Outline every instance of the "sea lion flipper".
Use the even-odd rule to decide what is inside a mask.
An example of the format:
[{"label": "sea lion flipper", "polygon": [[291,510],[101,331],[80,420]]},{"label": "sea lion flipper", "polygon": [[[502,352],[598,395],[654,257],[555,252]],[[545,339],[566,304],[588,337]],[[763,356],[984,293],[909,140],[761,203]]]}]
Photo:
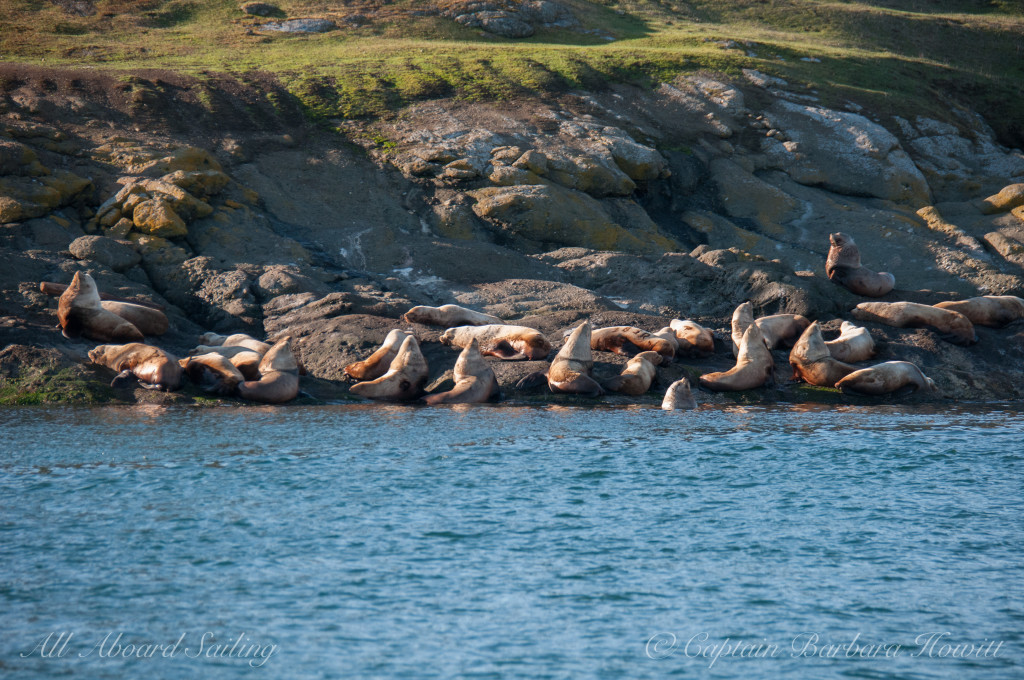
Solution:
[{"label": "sea lion flipper", "polygon": [[494,356],[506,360],[512,360],[527,359],[524,354],[514,349],[508,341],[502,339],[483,347],[480,351],[482,355],[489,356]]},{"label": "sea lion flipper", "polygon": [[523,391],[537,388],[546,383],[547,379],[547,373],[544,371],[538,371],[530,374],[521,379],[514,388],[518,391]]},{"label": "sea lion flipper", "polygon": [[551,385],[549,382],[553,392],[579,394],[583,396],[602,396],[606,394],[605,388],[591,377],[584,374],[580,374],[571,380]]},{"label": "sea lion flipper", "polygon": [[130,386],[135,377],[131,370],[122,371],[111,381],[110,386],[114,388],[126,388]]}]

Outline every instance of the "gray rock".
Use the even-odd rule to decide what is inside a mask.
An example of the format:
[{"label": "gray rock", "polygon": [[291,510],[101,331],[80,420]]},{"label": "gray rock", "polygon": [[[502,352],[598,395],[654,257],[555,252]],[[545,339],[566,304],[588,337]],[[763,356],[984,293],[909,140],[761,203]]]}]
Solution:
[{"label": "gray rock", "polygon": [[332,21],[325,19],[309,18],[307,19],[294,19],[277,22],[269,22],[260,26],[260,30],[290,33],[321,33],[330,31],[337,28],[336,24]]},{"label": "gray rock", "polygon": [[268,16],[280,12],[279,8],[272,4],[260,2],[252,2],[244,4],[240,7],[241,11],[249,15],[262,16]]},{"label": "gray rock", "polygon": [[73,256],[80,260],[89,260],[101,263],[118,272],[123,272],[140,263],[142,258],[140,254],[126,242],[98,235],[86,235],[76,239],[70,244],[69,249]]}]

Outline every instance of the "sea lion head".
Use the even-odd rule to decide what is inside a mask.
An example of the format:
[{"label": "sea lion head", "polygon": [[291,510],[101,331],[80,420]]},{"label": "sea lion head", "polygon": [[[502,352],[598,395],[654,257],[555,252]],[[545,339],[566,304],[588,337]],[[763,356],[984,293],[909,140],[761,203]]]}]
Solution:
[{"label": "sea lion head", "polygon": [[558,353],[559,358],[581,361],[592,361],[593,356],[591,349],[592,328],[589,321],[585,321],[571,332],[565,343]]},{"label": "sea lion head", "polygon": [[259,370],[262,375],[273,371],[298,374],[298,363],[291,349],[291,336],[287,335],[279,339],[264,356],[259,365]]}]

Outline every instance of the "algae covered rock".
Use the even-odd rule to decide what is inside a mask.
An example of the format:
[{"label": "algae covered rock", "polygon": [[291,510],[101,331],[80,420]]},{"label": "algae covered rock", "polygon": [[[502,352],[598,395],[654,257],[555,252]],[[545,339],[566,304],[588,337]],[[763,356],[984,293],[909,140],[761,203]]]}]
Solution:
[{"label": "algae covered rock", "polygon": [[160,197],[142,201],[133,209],[133,220],[134,228],[141,233],[166,238],[174,238],[186,236],[188,232],[187,226],[174,210],[170,203]]}]

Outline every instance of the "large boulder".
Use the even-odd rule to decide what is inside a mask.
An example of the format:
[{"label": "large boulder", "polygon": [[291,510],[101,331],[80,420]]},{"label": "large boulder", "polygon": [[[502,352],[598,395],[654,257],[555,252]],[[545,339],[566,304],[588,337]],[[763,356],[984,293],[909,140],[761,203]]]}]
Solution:
[{"label": "large boulder", "polygon": [[186,236],[188,232],[186,224],[178,215],[169,202],[161,198],[153,198],[139,203],[133,210],[133,220],[134,228],[141,233],[166,238],[174,238]]},{"label": "large boulder", "polygon": [[76,259],[98,262],[118,272],[122,272],[127,270],[141,262],[141,255],[127,243],[103,236],[95,235],[87,235],[78,238],[70,244],[69,250]]}]

